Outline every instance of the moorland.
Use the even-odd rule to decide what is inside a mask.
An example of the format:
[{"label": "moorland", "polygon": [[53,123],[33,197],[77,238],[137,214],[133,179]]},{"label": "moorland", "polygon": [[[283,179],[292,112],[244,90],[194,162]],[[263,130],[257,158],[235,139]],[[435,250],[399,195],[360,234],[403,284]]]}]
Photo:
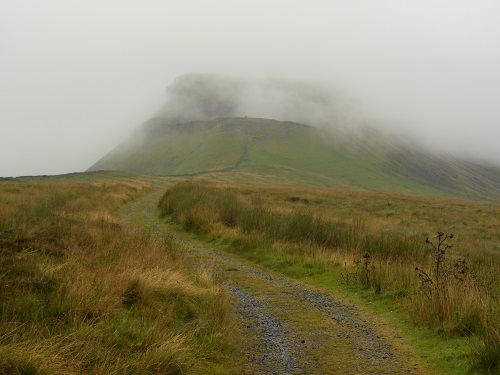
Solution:
[{"label": "moorland", "polygon": [[[413,373],[493,373],[498,365],[499,331],[498,305],[499,271],[498,204],[487,202],[397,193],[291,185],[234,183],[242,176],[219,173],[180,178],[143,176],[118,172],[91,172],[61,176],[19,178],[0,183],[1,204],[0,243],[2,250],[2,334],[0,354],[3,373],[237,373],[249,358],[241,354],[247,347],[239,340],[242,318],[233,293],[214,260],[193,261],[178,236],[209,247],[215,251],[287,277],[340,299],[344,298],[407,338],[404,352],[420,364]],[[145,197],[152,197],[149,208],[158,224],[174,236],[159,236],[145,218],[148,207],[129,208]],[[275,307],[274,313],[286,323],[286,316]],[[313,325],[314,315],[306,316],[306,325]],[[245,285],[247,293],[262,285]],[[394,345],[396,356],[401,344]],[[294,322],[298,329],[305,323]]]}]

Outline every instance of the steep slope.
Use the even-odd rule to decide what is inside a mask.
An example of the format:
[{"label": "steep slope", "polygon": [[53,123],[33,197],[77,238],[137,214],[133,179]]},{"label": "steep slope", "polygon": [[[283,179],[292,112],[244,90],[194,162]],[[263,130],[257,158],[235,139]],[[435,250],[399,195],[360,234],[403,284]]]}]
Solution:
[{"label": "steep slope", "polygon": [[449,196],[500,201],[500,170],[449,157],[441,157],[406,147],[398,146],[370,131],[365,134],[349,135],[340,131],[327,131],[292,122],[251,118],[230,117],[210,120],[171,124],[161,119],[151,120],[127,141],[95,164],[88,170],[116,170],[155,175],[195,175],[220,172],[240,172],[276,177],[277,181],[310,185],[346,188],[358,188],[371,190]]}]

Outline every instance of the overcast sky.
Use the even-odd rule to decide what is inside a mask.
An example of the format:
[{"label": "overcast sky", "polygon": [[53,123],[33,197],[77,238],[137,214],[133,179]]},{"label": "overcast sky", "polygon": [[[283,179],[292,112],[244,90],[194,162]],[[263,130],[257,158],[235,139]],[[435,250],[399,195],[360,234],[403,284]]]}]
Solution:
[{"label": "overcast sky", "polygon": [[500,166],[500,0],[407,1],[395,0],[336,1],[218,0],[209,1],[43,0],[31,1],[0,0],[0,176],[55,174],[85,170],[126,137],[132,129],[152,115],[165,102],[165,89],[177,76],[191,72],[204,72],[245,77],[274,77],[323,83],[359,101],[365,110],[406,132],[447,150],[460,151],[473,157],[486,158]]}]

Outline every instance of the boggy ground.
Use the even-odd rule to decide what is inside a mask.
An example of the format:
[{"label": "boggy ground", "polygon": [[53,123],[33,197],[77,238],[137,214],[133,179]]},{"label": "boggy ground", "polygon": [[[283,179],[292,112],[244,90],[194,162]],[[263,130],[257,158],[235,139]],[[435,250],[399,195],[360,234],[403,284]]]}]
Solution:
[{"label": "boggy ground", "polygon": [[192,265],[206,267],[209,263],[216,269],[218,276],[232,294],[239,323],[236,332],[241,338],[241,370],[242,374],[420,374],[428,372],[415,358],[401,334],[376,317],[368,313],[340,296],[304,284],[257,266],[251,265],[235,256],[212,249],[171,230],[160,222],[155,214],[155,206],[164,189],[159,189],[132,204],[121,218],[126,224],[146,226],[161,236],[169,236],[182,248]]}]

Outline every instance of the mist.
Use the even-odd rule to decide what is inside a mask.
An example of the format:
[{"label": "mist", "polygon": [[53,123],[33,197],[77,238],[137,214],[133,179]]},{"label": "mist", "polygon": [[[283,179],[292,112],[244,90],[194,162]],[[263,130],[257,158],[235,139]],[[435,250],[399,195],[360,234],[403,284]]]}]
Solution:
[{"label": "mist", "polygon": [[[48,0],[0,3],[0,83],[0,176],[9,176],[65,173],[85,170],[124,139],[138,126],[159,111],[166,112],[165,102],[181,107],[189,101],[176,78],[191,72],[208,72],[216,78],[218,101],[228,106],[223,108],[197,107],[190,115],[200,116],[219,112],[319,124],[355,124],[366,120],[388,131],[401,133],[437,150],[500,165],[500,76],[497,71],[500,64],[500,25],[497,21],[500,3],[493,1],[423,1],[410,3],[393,0],[367,1],[254,1],[250,2],[156,1],[141,2],[109,0],[105,2]],[[198,88],[197,96],[208,95],[210,86]]]},{"label": "mist", "polygon": [[326,86],[302,81],[271,78],[252,79],[203,73],[190,73],[178,77],[166,90],[166,104],[154,115],[162,118],[167,122],[179,123],[189,121],[212,119],[220,117],[250,117],[274,119],[284,121],[291,121],[321,127],[351,128],[360,124],[352,119],[361,113],[361,109],[353,104],[349,100]]}]

